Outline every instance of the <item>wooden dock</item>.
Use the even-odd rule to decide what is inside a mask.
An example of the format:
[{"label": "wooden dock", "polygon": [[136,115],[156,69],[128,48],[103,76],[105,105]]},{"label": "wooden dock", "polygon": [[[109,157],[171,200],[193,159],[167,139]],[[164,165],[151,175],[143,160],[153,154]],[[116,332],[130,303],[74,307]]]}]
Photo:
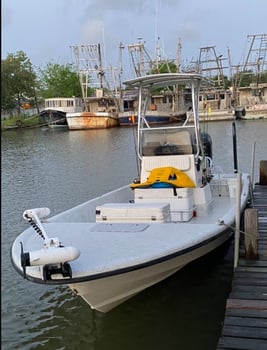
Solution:
[{"label": "wooden dock", "polygon": [[254,189],[253,196],[252,207],[258,210],[258,231],[259,235],[258,242],[258,259],[253,260],[244,258],[244,247],[240,246],[240,259],[237,267],[234,272],[232,285],[232,289],[226,304],[226,309],[224,322],[221,335],[217,345],[217,350],[236,349],[263,350],[267,350],[267,186],[257,184]]}]

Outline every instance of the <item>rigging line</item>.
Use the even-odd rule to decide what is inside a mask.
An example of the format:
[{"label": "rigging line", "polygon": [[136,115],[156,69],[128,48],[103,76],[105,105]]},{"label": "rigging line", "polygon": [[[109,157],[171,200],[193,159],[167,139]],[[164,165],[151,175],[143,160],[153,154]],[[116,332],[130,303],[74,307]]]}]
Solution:
[{"label": "rigging line", "polygon": [[[240,230],[239,231],[239,232],[245,235],[250,236],[256,239],[257,240],[259,240],[259,237],[255,237],[255,235],[251,234],[251,233]],[[236,230],[235,226],[231,225],[228,225],[223,222],[220,222],[220,224],[224,225],[224,226],[233,230],[234,231]]]}]

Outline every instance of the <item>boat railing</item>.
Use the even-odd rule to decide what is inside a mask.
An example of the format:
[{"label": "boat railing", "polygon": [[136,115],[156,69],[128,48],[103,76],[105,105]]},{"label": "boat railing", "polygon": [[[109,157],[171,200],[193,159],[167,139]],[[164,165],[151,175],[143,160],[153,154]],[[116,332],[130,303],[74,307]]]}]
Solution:
[{"label": "boat railing", "polygon": [[148,131],[162,130],[160,131],[171,130],[176,130],[187,129],[194,130],[195,128],[196,127],[192,124],[193,125],[175,125],[171,124],[173,125],[156,126],[152,125],[154,126],[144,127],[140,127],[139,130],[141,132],[146,131],[150,132]]}]

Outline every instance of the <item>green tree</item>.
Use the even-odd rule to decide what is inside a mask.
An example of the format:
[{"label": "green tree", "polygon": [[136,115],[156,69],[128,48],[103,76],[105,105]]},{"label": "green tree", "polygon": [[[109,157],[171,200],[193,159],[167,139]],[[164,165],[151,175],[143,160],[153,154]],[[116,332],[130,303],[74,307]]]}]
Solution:
[{"label": "green tree", "polygon": [[2,91],[1,96],[1,109],[8,111],[10,111],[16,108],[19,115],[20,113],[22,104],[31,100],[35,100],[35,89],[36,75],[33,69],[31,61],[23,51],[19,51],[13,54],[11,53],[8,54],[6,59],[1,60],[1,87]]},{"label": "green tree", "polygon": [[150,70],[149,74],[168,73],[175,73],[177,72],[177,68],[176,64],[171,61],[162,61],[158,63],[157,66]]},{"label": "green tree", "polygon": [[244,71],[237,73],[233,76],[233,80],[237,83],[238,86],[243,87],[250,86],[250,84],[256,84],[267,83],[267,72],[262,72],[264,73],[258,74],[256,73],[251,70],[244,70]]},{"label": "green tree", "polygon": [[43,98],[62,97],[72,97],[70,96],[82,97],[80,84],[78,75],[73,69],[72,64],[60,65],[58,64],[48,63],[44,69],[39,69],[39,78],[41,90],[40,93]]},{"label": "green tree", "polygon": [[214,83],[214,87],[217,88],[222,88],[227,89],[231,86],[231,82],[226,75],[224,75],[220,76],[221,81],[220,79],[218,82],[218,76],[214,76],[210,78]]}]

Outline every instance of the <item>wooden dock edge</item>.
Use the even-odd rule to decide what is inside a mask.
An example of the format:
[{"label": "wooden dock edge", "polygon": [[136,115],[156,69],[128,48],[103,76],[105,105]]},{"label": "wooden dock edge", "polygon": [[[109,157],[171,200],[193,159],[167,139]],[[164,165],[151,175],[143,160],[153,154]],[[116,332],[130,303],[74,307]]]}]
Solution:
[{"label": "wooden dock edge", "polygon": [[[225,316],[220,337],[217,344],[217,350],[228,350],[232,349],[239,350],[267,350],[267,161],[260,161],[260,181],[255,186],[253,190],[253,200],[251,204],[253,207],[246,209],[247,217],[244,223],[246,225],[245,234],[244,245],[240,247],[240,257],[238,265],[233,274],[232,289],[226,303],[226,307]],[[244,255],[245,244],[246,238],[249,243],[247,250],[253,254]],[[257,248],[257,253],[253,250]],[[246,235],[247,232],[251,233]]]}]

